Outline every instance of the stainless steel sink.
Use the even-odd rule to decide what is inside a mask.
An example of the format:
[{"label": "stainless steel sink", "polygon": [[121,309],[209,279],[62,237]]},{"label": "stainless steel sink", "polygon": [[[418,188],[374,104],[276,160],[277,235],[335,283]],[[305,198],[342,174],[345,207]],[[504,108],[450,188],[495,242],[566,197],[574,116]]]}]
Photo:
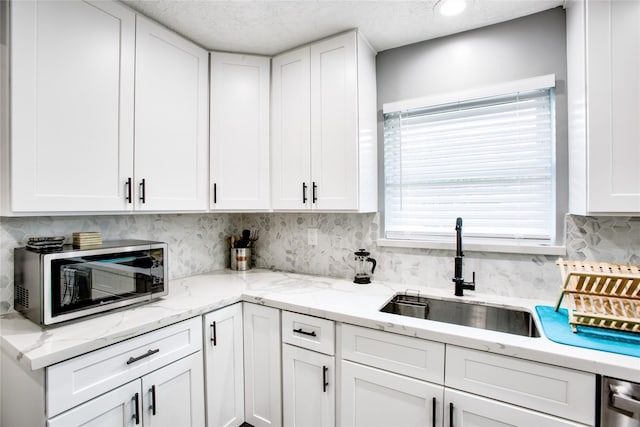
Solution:
[{"label": "stainless steel sink", "polygon": [[470,302],[461,302],[448,300],[428,298],[420,296],[403,294],[397,294],[379,311],[395,314],[466,326],[495,331],[531,337],[539,337],[540,335],[530,312],[518,309],[501,307]]}]

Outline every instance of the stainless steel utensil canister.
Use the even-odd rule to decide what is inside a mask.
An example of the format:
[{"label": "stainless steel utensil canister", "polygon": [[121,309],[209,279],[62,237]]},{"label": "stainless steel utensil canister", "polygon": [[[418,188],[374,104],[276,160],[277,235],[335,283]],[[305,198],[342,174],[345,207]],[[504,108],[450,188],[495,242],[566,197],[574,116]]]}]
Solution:
[{"label": "stainless steel utensil canister", "polygon": [[251,269],[251,248],[230,248],[230,268],[233,270],[237,270],[242,271]]}]

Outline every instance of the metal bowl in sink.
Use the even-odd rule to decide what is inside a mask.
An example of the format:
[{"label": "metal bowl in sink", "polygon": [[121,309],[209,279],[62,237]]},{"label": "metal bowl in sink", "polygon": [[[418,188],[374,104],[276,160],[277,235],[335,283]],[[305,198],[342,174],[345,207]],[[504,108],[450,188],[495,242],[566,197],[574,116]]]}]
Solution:
[{"label": "metal bowl in sink", "polygon": [[483,329],[531,337],[539,337],[540,335],[530,312],[521,309],[501,307],[470,302],[462,302],[429,298],[420,296],[403,294],[397,294],[379,311],[395,314]]}]

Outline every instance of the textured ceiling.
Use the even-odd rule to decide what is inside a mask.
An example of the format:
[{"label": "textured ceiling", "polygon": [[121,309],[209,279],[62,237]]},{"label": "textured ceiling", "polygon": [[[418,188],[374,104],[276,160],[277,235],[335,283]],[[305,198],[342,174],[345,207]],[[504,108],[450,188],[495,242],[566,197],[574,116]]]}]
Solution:
[{"label": "textured ceiling", "polygon": [[438,0],[409,1],[396,0],[388,1],[340,1],[318,0],[293,1],[277,0],[248,1],[243,0],[123,0],[127,5],[180,33],[208,49],[225,51],[273,55],[303,44],[349,29],[358,28],[376,50],[380,51],[513,19],[563,5],[563,0],[470,0],[469,5],[462,14],[454,17],[443,17],[437,12]]}]

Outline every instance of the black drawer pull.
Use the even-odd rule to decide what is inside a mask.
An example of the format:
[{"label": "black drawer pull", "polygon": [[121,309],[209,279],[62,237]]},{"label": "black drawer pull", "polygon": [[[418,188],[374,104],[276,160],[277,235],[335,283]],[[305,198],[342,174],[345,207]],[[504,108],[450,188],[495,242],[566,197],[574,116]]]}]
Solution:
[{"label": "black drawer pull", "polygon": [[149,391],[151,394],[151,405],[149,409],[152,411],[152,415],[156,416],[156,387],[157,386],[153,385],[152,386],[149,390]]},{"label": "black drawer pull", "polygon": [[454,406],[453,402],[450,402],[449,407],[449,425],[450,427],[454,427],[454,423],[453,419],[454,415]]},{"label": "black drawer pull", "polygon": [[146,179],[143,178],[140,183],[139,185],[141,194],[139,198],[140,202],[144,204],[146,203]]},{"label": "black drawer pull", "polygon": [[315,182],[315,180],[312,184],[312,203],[316,204],[318,199],[317,196],[317,188],[318,188]]},{"label": "black drawer pull", "polygon": [[303,330],[304,329],[301,328],[297,329],[293,329],[293,332],[305,335],[316,337],[316,335],[315,331],[308,332]]},{"label": "black drawer pull", "polygon": [[132,202],[132,179],[133,178],[129,177],[126,182],[127,194],[125,198],[125,199],[130,205]]},{"label": "black drawer pull", "polygon": [[217,344],[217,334],[216,323],[215,321],[210,324],[211,332],[211,336],[210,340],[213,344],[213,346],[216,346]]},{"label": "black drawer pull", "polygon": [[323,366],[323,392],[325,392],[327,391],[327,387],[329,384],[327,380],[327,376],[328,368],[327,366]]},{"label": "black drawer pull", "polygon": [[436,406],[437,402],[436,397],[433,397],[432,400],[432,426],[435,427],[436,427],[436,415],[437,411]]},{"label": "black drawer pull", "polygon": [[307,197],[306,193],[307,189],[307,186],[305,182],[303,182],[302,185],[302,194],[303,204],[306,204],[307,202]]},{"label": "black drawer pull", "polygon": [[146,353],[140,356],[136,357],[130,357],[126,362],[128,365],[150,356],[159,352],[161,350],[159,349],[151,350],[150,348]]},{"label": "black drawer pull", "polygon": [[135,419],[135,423],[136,425],[140,424],[139,404],[139,393],[136,393],[134,397],[132,399],[135,403],[134,410],[135,410],[134,414],[131,418]]}]

